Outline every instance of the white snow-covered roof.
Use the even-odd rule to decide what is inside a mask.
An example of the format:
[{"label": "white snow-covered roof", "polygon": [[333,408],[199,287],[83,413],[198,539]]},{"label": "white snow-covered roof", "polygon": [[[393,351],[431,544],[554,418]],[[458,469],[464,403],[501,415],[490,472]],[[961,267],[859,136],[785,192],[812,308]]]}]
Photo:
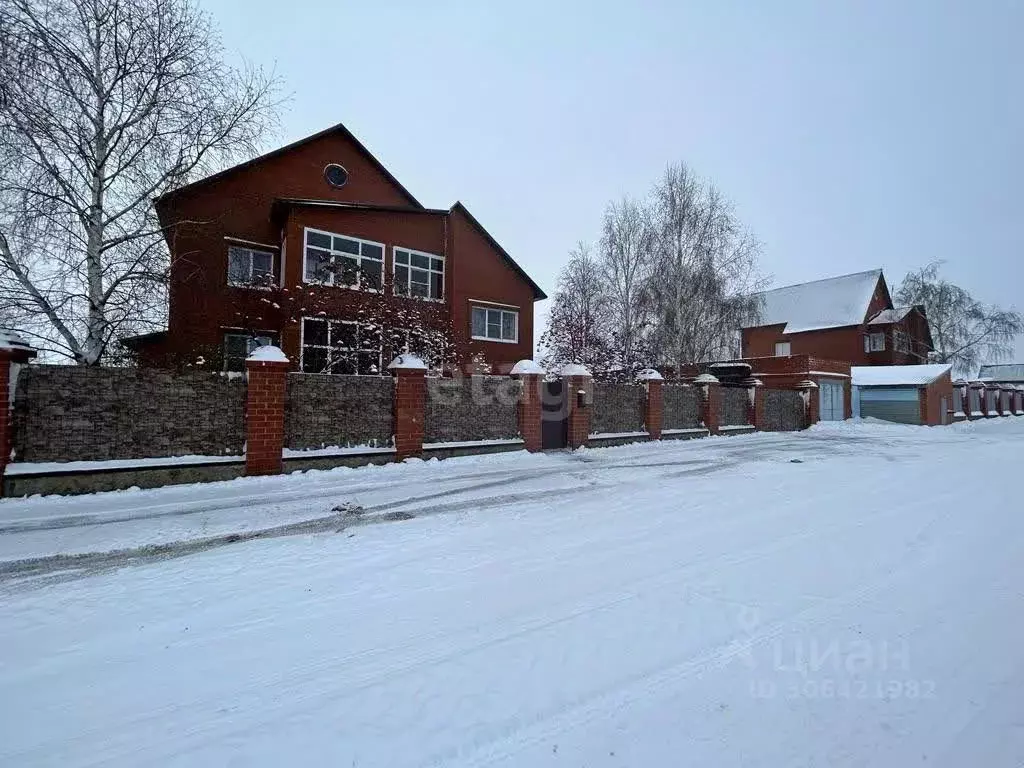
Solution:
[{"label": "white snow-covered roof", "polygon": [[639,371],[636,376],[637,380],[642,381],[663,380],[662,374],[655,369],[651,368],[646,368]]},{"label": "white snow-covered roof", "polygon": [[397,356],[388,366],[388,370],[397,369],[422,370],[427,370],[427,366],[420,358],[415,355],[407,353],[404,353]]},{"label": "white snow-covered roof", "polygon": [[0,328],[0,349],[22,350],[31,351],[32,347],[21,337],[15,332],[8,329]]},{"label": "white snow-covered roof", "polygon": [[289,362],[288,358],[279,347],[271,345],[257,347],[246,359],[252,361],[275,362]]},{"label": "white snow-covered roof", "polygon": [[797,333],[859,324],[863,322],[879,279],[882,275],[881,268],[868,271],[779,288],[757,294],[761,300],[761,316],[758,326],[785,324],[784,333]]},{"label": "white snow-covered roof", "polygon": [[950,373],[952,366],[948,364],[932,364],[928,365],[880,366],[852,366],[852,382],[854,386],[914,386],[925,385],[933,382],[944,374]]},{"label": "white snow-covered roof", "polygon": [[913,307],[904,307],[902,308],[895,308],[882,310],[868,321],[868,325],[873,325],[890,324],[898,322],[903,319],[912,311]]},{"label": "white snow-covered roof", "polygon": [[569,363],[563,366],[560,372],[560,376],[572,376],[591,377],[592,375],[590,371],[582,364]]},{"label": "white snow-covered roof", "polygon": [[516,374],[535,374],[542,375],[547,372],[536,362],[533,360],[525,359],[517,362],[511,370],[511,374],[515,375]]},{"label": "white snow-covered roof", "polygon": [[1016,364],[982,365],[979,374],[979,378],[991,379],[999,381],[1010,382],[1024,382],[1024,363]]}]

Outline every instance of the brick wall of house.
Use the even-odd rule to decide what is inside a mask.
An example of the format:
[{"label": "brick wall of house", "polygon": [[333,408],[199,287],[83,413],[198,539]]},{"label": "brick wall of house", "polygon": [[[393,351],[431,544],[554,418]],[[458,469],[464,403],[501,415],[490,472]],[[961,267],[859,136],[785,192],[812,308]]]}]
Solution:
[{"label": "brick wall of house", "polygon": [[520,387],[519,382],[508,377],[494,376],[474,376],[453,379],[427,378],[425,417],[425,443],[516,438],[518,434],[516,407]]},{"label": "brick wall of house", "polygon": [[646,396],[644,387],[639,385],[593,382],[593,406],[590,430],[592,434],[635,432],[644,430],[644,411]]},{"label": "brick wall of house", "polygon": [[292,449],[304,449],[334,446],[387,446],[393,443],[393,401],[394,381],[391,377],[303,374],[288,374],[285,416],[285,447]]},{"label": "brick wall of house", "polygon": [[718,424],[731,426],[738,425],[744,425],[748,423],[748,409],[749,403],[748,392],[746,388],[722,387],[720,400],[721,406],[721,411]]},{"label": "brick wall of house", "polygon": [[700,425],[700,396],[698,391],[691,387],[666,383],[663,388],[663,406],[664,410],[663,423],[663,428],[667,430],[695,428]]},{"label": "brick wall of house", "polygon": [[19,377],[14,417],[14,448],[17,461],[52,461],[101,460],[188,455],[241,454],[245,440],[244,419],[246,384],[240,377],[232,378],[210,373],[173,373],[168,371],[35,365],[23,369]]},{"label": "brick wall of house", "polygon": [[804,407],[801,393],[793,390],[771,389],[766,387],[763,391],[764,407],[764,423],[761,428],[765,431],[795,431],[804,428]]}]

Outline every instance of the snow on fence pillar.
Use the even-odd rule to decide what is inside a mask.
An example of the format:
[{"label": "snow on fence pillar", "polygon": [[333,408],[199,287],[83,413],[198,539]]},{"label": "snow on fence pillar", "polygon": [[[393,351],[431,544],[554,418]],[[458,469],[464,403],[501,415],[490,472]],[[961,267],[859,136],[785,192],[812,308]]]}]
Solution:
[{"label": "snow on fence pillar", "polygon": [[744,379],[743,383],[747,389],[748,404],[747,411],[747,423],[754,426],[757,431],[763,430],[764,418],[764,407],[763,384],[760,380],[754,377]]},{"label": "snow on fence pillar", "polygon": [[256,348],[246,361],[247,374],[246,425],[246,475],[281,474],[284,439],[286,379],[290,364],[287,357],[276,345]]},{"label": "snow on fence pillar", "polygon": [[701,412],[701,421],[710,434],[718,434],[720,430],[721,394],[719,379],[710,374],[700,374],[693,382],[698,388],[701,400],[700,408]]},{"label": "snow on fence pillar", "polygon": [[0,496],[3,496],[3,478],[6,467],[10,460],[12,448],[13,410],[17,378],[22,366],[36,355],[36,351],[15,333],[0,329]]},{"label": "snow on fence pillar", "polygon": [[969,396],[967,411],[968,419],[985,418],[987,411],[987,406],[984,383],[979,381],[971,381],[968,388]]},{"label": "snow on fence pillar", "polygon": [[425,380],[426,366],[422,360],[414,355],[405,353],[395,358],[388,367],[395,379],[393,406],[394,437],[396,460],[401,461],[406,458],[419,456],[422,452],[425,430],[426,385]]},{"label": "snow on fence pillar", "polygon": [[802,397],[804,408],[805,424],[805,428],[812,426],[820,420],[820,404],[818,396],[818,384],[809,379],[799,382],[796,386]]},{"label": "snow on fence pillar", "polygon": [[663,426],[663,377],[659,372],[651,368],[640,370],[637,376],[638,381],[645,387],[646,394],[645,401],[644,424],[650,438],[654,440],[660,440]]},{"label": "snow on fence pillar", "polygon": [[542,450],[542,395],[544,369],[533,360],[519,360],[512,369],[511,374],[520,381],[520,391],[517,406],[517,419],[519,432],[527,451],[534,452]]},{"label": "snow on fence pillar", "polygon": [[592,375],[585,366],[578,364],[566,364],[560,372],[563,382],[563,394],[566,403],[567,423],[567,441],[570,450],[586,445],[590,432],[593,395]]},{"label": "snow on fence pillar", "polygon": [[1001,416],[1001,408],[999,392],[999,385],[992,382],[983,382],[984,387],[985,415],[990,418]]}]

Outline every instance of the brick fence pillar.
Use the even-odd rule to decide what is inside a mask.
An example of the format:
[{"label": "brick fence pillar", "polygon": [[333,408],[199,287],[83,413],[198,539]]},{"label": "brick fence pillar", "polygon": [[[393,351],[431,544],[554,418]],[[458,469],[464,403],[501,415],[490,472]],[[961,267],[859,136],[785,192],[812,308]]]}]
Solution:
[{"label": "brick fence pillar", "polygon": [[246,360],[247,375],[246,426],[246,476],[280,474],[283,468],[282,459],[284,440],[286,381],[291,362],[278,347],[266,346],[255,350]]},{"label": "brick fence pillar", "polygon": [[570,364],[562,368],[561,375],[563,382],[563,395],[565,399],[567,416],[567,443],[571,450],[586,445],[590,432],[592,412],[593,392],[592,375],[584,365]]},{"label": "brick fence pillar", "polygon": [[[987,408],[984,383],[980,382],[970,382],[968,388],[969,398],[966,410],[969,419],[985,418],[986,413]],[[971,404],[970,397],[977,397],[977,411]]]},{"label": "brick fence pillar", "polygon": [[756,430],[762,430],[764,422],[764,413],[763,384],[759,379],[752,377],[747,379],[742,382],[746,385],[748,402],[747,409],[747,423],[754,426]]},{"label": "brick fence pillar", "polygon": [[[998,385],[989,383],[985,383],[984,395],[986,402],[985,413],[988,418],[1001,416],[1001,400]],[[992,403],[990,408],[988,402],[991,397]]]},{"label": "brick fence pillar", "polygon": [[401,354],[392,361],[388,367],[395,379],[395,385],[393,397],[393,417],[396,460],[401,461],[406,458],[419,456],[422,452],[425,430],[426,384],[425,380],[426,366],[417,356],[409,354]]},{"label": "brick fence pillar", "polygon": [[804,380],[797,384],[796,389],[800,392],[804,403],[805,421],[805,428],[812,426],[820,421],[820,404],[818,394],[818,384],[810,380]]},{"label": "brick fence pillar", "polygon": [[664,381],[662,375],[654,369],[649,368],[640,371],[637,378],[644,385],[646,394],[644,412],[644,425],[651,439],[660,441],[663,425],[663,387]]},{"label": "brick fence pillar", "polygon": [[520,381],[521,388],[517,405],[517,418],[519,433],[523,440],[525,449],[530,452],[542,451],[542,406],[544,369],[532,360],[520,360],[512,369],[511,374]]},{"label": "brick fence pillar", "polygon": [[1019,385],[1015,394],[1016,399],[1015,402],[1015,415],[1024,415],[1024,392]]},{"label": "brick fence pillar", "polygon": [[6,467],[10,460],[12,448],[13,410],[17,375],[21,367],[36,355],[36,351],[16,335],[8,331],[0,330],[0,496],[3,496],[3,479]]},{"label": "brick fence pillar", "polygon": [[715,376],[708,374],[700,374],[693,382],[698,388],[701,400],[700,405],[701,421],[711,434],[718,434],[720,430],[721,396],[720,383]]}]

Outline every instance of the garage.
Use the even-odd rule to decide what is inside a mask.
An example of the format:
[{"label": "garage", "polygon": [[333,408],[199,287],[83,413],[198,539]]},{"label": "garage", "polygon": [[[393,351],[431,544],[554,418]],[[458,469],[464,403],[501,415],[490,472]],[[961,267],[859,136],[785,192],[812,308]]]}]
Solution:
[{"label": "garage", "polygon": [[938,425],[950,423],[953,404],[952,382],[949,365],[913,365],[909,366],[857,366],[852,368],[853,384],[853,417],[877,419],[895,423],[918,425]]},{"label": "garage", "polygon": [[845,382],[819,379],[819,420],[824,421],[841,421],[845,418],[844,395]]}]

